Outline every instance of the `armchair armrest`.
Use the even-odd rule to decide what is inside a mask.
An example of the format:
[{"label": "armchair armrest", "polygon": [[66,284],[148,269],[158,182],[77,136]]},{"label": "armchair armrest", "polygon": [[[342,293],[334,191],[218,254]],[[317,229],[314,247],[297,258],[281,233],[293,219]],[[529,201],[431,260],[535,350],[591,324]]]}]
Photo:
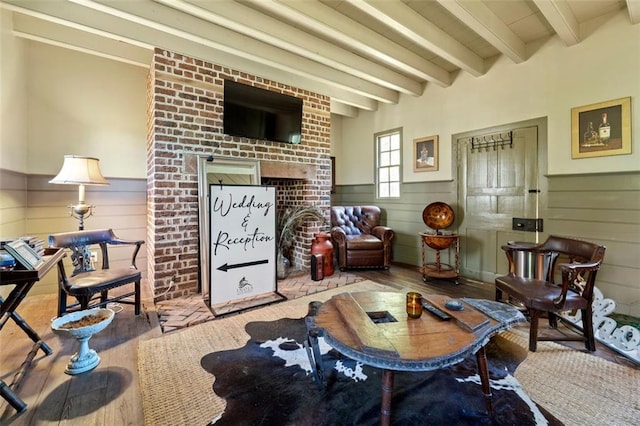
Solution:
[{"label": "armchair armrest", "polygon": [[344,245],[346,241],[346,232],[342,228],[338,226],[334,226],[331,230],[331,237],[333,242],[339,245]]},{"label": "armchair armrest", "polygon": [[134,244],[139,246],[143,244],[145,242],[142,240],[127,240],[116,237],[117,238],[113,238],[106,242],[109,244],[118,245],[124,244],[127,245],[134,245]]},{"label": "armchair armrest", "polygon": [[601,263],[599,260],[594,262],[578,263],[563,263],[558,265],[561,271],[562,277],[562,288],[561,293],[553,302],[556,307],[560,308],[564,305],[567,295],[568,290],[577,286],[574,283],[575,280],[581,273],[599,270]]},{"label": "armchair armrest", "polygon": [[375,226],[371,231],[371,234],[375,236],[381,240],[386,243],[391,241],[394,237],[395,233],[394,232],[391,228],[385,226],[377,225],[379,226]]},{"label": "armchair armrest", "polygon": [[131,262],[131,269],[137,269],[136,262],[136,257],[140,250],[141,246],[145,242],[142,240],[127,240],[116,237],[108,241],[107,243],[113,245],[137,245],[132,255]]}]

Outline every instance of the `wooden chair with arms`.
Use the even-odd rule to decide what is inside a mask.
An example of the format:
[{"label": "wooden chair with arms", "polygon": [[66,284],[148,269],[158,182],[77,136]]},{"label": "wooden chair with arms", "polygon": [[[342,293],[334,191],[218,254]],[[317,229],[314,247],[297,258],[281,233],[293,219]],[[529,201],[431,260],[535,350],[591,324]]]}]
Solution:
[{"label": "wooden chair with arms", "polygon": [[[59,298],[58,303],[58,317],[70,310],[78,307],[82,310],[97,307],[103,307],[109,303],[118,301],[122,303],[135,305],[135,315],[140,315],[141,295],[140,283],[142,275],[136,266],[136,257],[144,241],[132,241],[118,238],[111,229],[100,229],[54,234],[49,236],[49,247],[70,249],[75,269],[72,274],[68,277],[63,261],[58,261]],[[130,267],[110,268],[108,245],[129,245],[134,246]],[[92,245],[100,246],[103,268],[96,270],[92,268],[88,259],[83,259],[83,253],[87,252],[85,248]],[[132,282],[135,290],[109,298],[108,292],[112,289]],[[78,303],[67,305],[67,296],[72,296],[76,298]],[[92,304],[93,297],[99,293],[101,298]],[[134,301],[123,300],[134,295]]]},{"label": "wooden chair with arms", "polygon": [[[502,300],[504,293],[519,301],[530,311],[530,326],[529,351],[536,352],[537,341],[552,340],[583,340],[588,351],[596,351],[592,317],[592,306],[596,276],[603,260],[606,248],[601,245],[581,240],[551,235],[544,243],[535,246],[512,244],[502,246],[509,263],[509,274],[495,279],[496,291],[496,300]],[[546,337],[538,336],[538,322],[542,313],[548,313],[550,327],[556,328],[560,312],[581,310],[582,330],[570,322],[564,322],[581,334],[573,336],[565,335],[557,337]],[[535,256],[545,256],[548,263],[545,276],[538,278],[527,278],[516,275],[515,256],[518,251],[530,252]],[[561,282],[556,283],[556,276],[561,277]],[[560,258],[568,263],[557,263]]]}]

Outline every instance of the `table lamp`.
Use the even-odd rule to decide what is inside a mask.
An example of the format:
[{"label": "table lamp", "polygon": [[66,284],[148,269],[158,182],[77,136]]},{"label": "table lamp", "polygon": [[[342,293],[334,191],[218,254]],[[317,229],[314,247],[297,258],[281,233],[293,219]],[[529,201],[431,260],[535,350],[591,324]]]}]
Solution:
[{"label": "table lamp", "polygon": [[79,196],[77,205],[69,205],[70,215],[79,220],[79,230],[84,230],[84,218],[92,215],[94,205],[88,205],[85,200],[85,185],[98,185],[105,186],[110,184],[103,176],[99,167],[99,159],[90,157],[69,155],[65,155],[63,165],[58,175],[48,182],[58,184],[68,184],[79,185]]}]

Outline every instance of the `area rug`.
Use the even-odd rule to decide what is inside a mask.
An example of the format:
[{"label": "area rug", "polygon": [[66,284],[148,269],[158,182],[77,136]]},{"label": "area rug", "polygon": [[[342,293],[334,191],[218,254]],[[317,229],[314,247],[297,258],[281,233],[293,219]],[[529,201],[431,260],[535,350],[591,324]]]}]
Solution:
[{"label": "area rug", "polygon": [[[333,425],[375,425],[380,423],[381,370],[352,361],[323,345],[323,370],[327,375],[326,384],[318,386],[311,374],[311,367],[303,344],[306,333],[305,320],[285,318],[274,321],[249,322],[245,327],[251,338],[242,348],[211,353],[203,357],[201,362],[204,369],[215,376],[214,392],[226,400],[226,409],[212,421],[216,425],[294,425],[298,426]],[[430,372],[399,372],[395,374],[391,418],[394,425],[432,424],[437,425],[521,425],[562,424],[532,402],[512,375],[516,365],[526,354],[522,346],[498,339],[490,342],[487,348],[492,390],[493,416],[488,415],[484,396],[480,384],[475,356],[454,366]]]},{"label": "area rug", "polygon": [[[206,425],[217,419],[219,424],[241,424],[231,417],[234,401],[253,394],[272,396],[285,391],[288,387],[262,382],[262,392],[249,392],[228,382],[221,372],[208,373],[203,366],[215,372],[218,357],[232,360],[232,365],[227,369],[232,377],[243,377],[252,363],[233,362],[234,356],[248,349],[257,349],[259,342],[276,339],[263,333],[272,334],[267,323],[283,328],[280,324],[302,318],[307,312],[308,302],[315,300],[325,300],[337,293],[348,291],[376,290],[389,291],[389,287],[367,281],[247,312],[240,315],[220,319],[176,332],[160,338],[139,342],[139,372],[146,425]],[[508,339],[494,339],[495,344],[489,345],[491,374],[495,386],[504,381],[513,391],[494,389],[494,405],[497,412],[505,399],[507,394],[521,393],[523,412],[532,413],[533,417],[527,416],[527,423],[533,418],[543,424],[546,417],[552,424],[557,421],[545,411],[546,405],[531,393],[532,399],[540,404],[537,412],[527,396],[529,383],[521,379],[525,392],[516,390],[512,370],[519,358],[526,355],[525,345],[518,341],[518,336],[514,335],[515,343],[522,346],[520,356]],[[427,373],[425,380],[435,381],[460,379],[456,386],[473,400],[458,409],[457,419],[469,424],[501,424],[490,421],[484,414],[484,402],[479,385],[474,383],[475,362],[459,364],[461,374],[448,372]],[[559,406],[565,406],[554,416],[570,425],[575,411],[583,411],[583,407],[571,401],[589,401],[604,383],[600,382],[577,387],[553,400]],[[280,365],[279,370],[296,371],[286,376],[285,382],[304,381],[304,392],[298,392],[288,399],[295,399],[299,394],[318,395],[329,390],[317,389],[311,375],[302,367],[282,367],[283,359],[273,356],[274,348],[260,348],[260,353],[266,354]],[[410,403],[420,392],[413,391],[398,374],[396,378],[397,389],[394,399],[394,413],[405,412],[399,408],[405,399]],[[449,395],[434,390],[438,387],[430,386],[436,402],[428,404],[436,409],[434,416],[450,415],[453,410],[443,402],[451,399]],[[276,351],[289,350],[305,355],[293,341],[300,342],[299,337],[286,337],[284,343],[278,343]],[[380,387],[373,385],[367,386],[374,395],[365,399],[378,403]],[[414,424],[437,424],[436,419],[424,417]],[[616,417],[608,417],[607,424],[625,424],[616,421]],[[514,353],[510,359],[501,359],[500,353]],[[535,376],[535,381],[545,381],[544,373]],[[379,413],[369,413],[373,422],[377,421]],[[546,347],[546,343],[540,343],[538,354]],[[322,412],[308,419],[322,419]],[[225,393],[224,397],[214,394],[214,385],[217,392]],[[573,371],[569,368],[563,374],[571,376]],[[377,373],[373,370],[367,376],[374,378]],[[288,405],[280,411],[292,411]],[[575,354],[587,356],[577,351],[571,351]],[[288,424],[284,421],[269,424]],[[590,421],[581,424],[596,424]],[[537,368],[534,362],[530,368]],[[258,421],[248,424],[262,424]],[[357,401],[364,400],[358,395]]]},{"label": "area rug", "polygon": [[[516,369],[515,378],[522,383],[524,389],[528,395],[568,425],[640,425],[640,369],[614,363],[587,353],[582,352],[551,342],[539,342],[537,352],[529,353],[525,361]],[[525,331],[515,329],[501,336],[524,347],[528,346],[528,335]]]},{"label": "area rug", "polygon": [[243,347],[249,338],[244,326],[251,321],[269,321],[282,318],[301,318],[307,313],[309,301],[324,301],[336,294],[346,291],[364,291],[368,290],[391,291],[388,286],[368,281],[360,282],[265,307],[237,315],[215,320],[167,334],[161,337],[139,342],[138,367],[146,426],[200,425],[207,424],[224,410],[226,404],[224,399],[214,394],[212,387],[214,377],[203,369],[200,364],[202,357],[212,352]]}]

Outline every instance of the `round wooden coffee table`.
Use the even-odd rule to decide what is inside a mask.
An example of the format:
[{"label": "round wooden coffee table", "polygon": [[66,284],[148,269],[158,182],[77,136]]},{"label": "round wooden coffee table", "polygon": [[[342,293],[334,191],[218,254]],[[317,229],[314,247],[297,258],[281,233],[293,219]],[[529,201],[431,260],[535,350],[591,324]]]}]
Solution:
[{"label": "round wooden coffee table", "polygon": [[[419,319],[408,319],[405,309],[405,293],[385,292],[360,292],[356,293],[340,293],[321,305],[315,315],[307,317],[311,345],[317,344],[317,337],[322,336],[328,344],[344,355],[363,364],[382,369],[381,425],[390,424],[394,371],[430,371],[457,364],[475,353],[483,390],[486,397],[487,411],[492,415],[491,396],[487,361],[484,347],[492,336],[526,320],[516,308],[494,301],[462,298],[458,299],[464,306],[464,310],[454,311],[446,308],[445,303],[450,297],[439,295],[426,295],[422,298],[451,316],[449,321],[442,320],[425,310]],[[318,356],[318,349],[314,347],[309,356]],[[317,367],[322,363],[313,361]],[[320,371],[318,377],[324,377]]]}]

